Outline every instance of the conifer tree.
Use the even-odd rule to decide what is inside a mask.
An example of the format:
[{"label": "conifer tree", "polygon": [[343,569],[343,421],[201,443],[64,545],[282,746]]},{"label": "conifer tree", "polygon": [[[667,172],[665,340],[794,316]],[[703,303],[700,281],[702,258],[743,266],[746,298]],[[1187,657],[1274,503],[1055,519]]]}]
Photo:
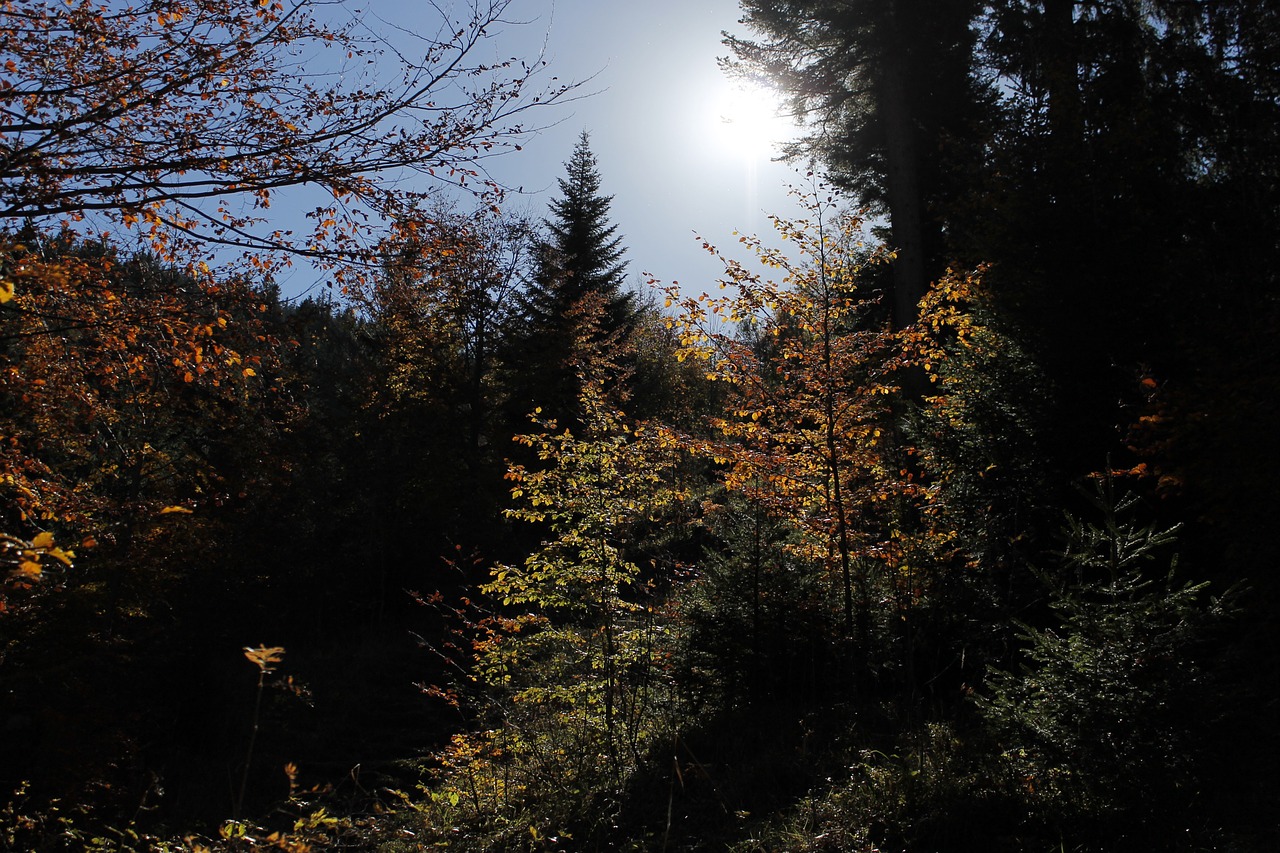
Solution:
[{"label": "conifer tree", "polygon": [[1175,574],[1177,530],[1137,519],[1144,507],[1134,494],[1118,495],[1110,477],[1096,481],[1094,494],[1084,491],[1099,519],[1093,522],[1069,514],[1064,548],[1041,575],[1048,587],[1050,615],[1043,626],[1017,621],[1023,645],[1020,671],[990,670],[977,704],[984,719],[1006,746],[1000,757],[1034,820],[1071,826],[1077,837],[1098,830],[1109,837],[1140,832],[1153,839],[1175,827],[1186,831],[1177,813],[1198,795],[1197,762],[1203,759],[1203,727],[1221,708],[1206,642],[1237,614],[1238,588],[1216,598],[1207,594],[1208,584],[1183,581]]},{"label": "conifer tree", "polygon": [[896,0],[881,2],[814,0],[742,0],[743,21],[756,38],[725,35],[734,59],[726,66],[737,74],[767,79],[787,97],[793,114],[808,131],[785,151],[790,158],[817,162],[830,180],[888,218],[891,244],[895,251],[891,306],[895,327],[904,329],[917,318],[917,304],[931,282],[945,271],[943,202],[955,193],[954,176],[972,155],[974,129],[981,124],[984,94],[972,71],[972,22],[978,5],[970,0],[947,3]]},{"label": "conifer tree", "polygon": [[549,299],[549,306],[561,319],[589,293],[599,294],[605,301],[604,333],[615,331],[626,324],[633,309],[631,295],[623,292],[627,262],[623,259],[626,249],[609,220],[609,210],[613,197],[601,194],[602,183],[597,161],[590,148],[590,135],[583,131],[569,161],[565,163],[567,175],[559,180],[560,197],[550,204],[551,218],[544,221],[550,237],[544,247],[541,289]]},{"label": "conifer tree", "polygon": [[527,325],[518,362],[523,365],[527,381],[518,381],[517,405],[525,406],[521,416],[537,405],[560,418],[570,415],[578,395],[571,348],[585,325],[593,326],[596,342],[624,336],[631,326],[636,311],[632,295],[624,292],[626,249],[608,213],[613,197],[601,194],[602,181],[587,131],[583,131],[570,159],[565,163],[566,175],[559,179],[559,197],[550,203],[550,217],[544,221],[546,237],[538,247],[538,271],[525,299]]}]

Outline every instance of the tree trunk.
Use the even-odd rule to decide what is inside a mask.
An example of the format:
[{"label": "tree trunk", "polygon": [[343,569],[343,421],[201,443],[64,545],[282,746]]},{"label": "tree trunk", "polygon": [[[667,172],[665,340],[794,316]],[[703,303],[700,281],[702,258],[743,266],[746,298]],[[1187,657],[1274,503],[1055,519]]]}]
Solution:
[{"label": "tree trunk", "polygon": [[904,71],[899,57],[889,56],[882,66],[878,89],[886,146],[886,168],[885,185],[889,210],[893,247],[897,254],[893,267],[894,288],[892,313],[894,328],[901,329],[911,325],[917,317],[919,301],[925,293],[928,285],[924,253],[924,215],[916,140],[913,130]]}]

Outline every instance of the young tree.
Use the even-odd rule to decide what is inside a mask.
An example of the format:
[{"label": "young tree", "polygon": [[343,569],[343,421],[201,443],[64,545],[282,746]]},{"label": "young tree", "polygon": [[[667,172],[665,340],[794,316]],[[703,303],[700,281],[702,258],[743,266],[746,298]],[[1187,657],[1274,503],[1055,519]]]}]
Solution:
[{"label": "young tree", "polygon": [[579,364],[581,422],[570,430],[536,412],[532,417],[537,431],[516,438],[536,455],[538,467],[513,464],[508,473],[515,505],[507,515],[546,530],[544,541],[519,565],[497,565],[483,591],[498,612],[475,642],[474,676],[482,690],[483,731],[457,736],[444,755],[443,787],[431,796],[447,821],[463,820],[472,829],[466,841],[476,849],[514,846],[515,837],[569,834],[584,843],[610,834],[629,779],[669,724],[662,714],[670,698],[659,660],[661,627],[641,549],[645,529],[661,522],[678,499],[679,447],[665,428],[629,420],[605,385],[609,374],[587,331],[580,346],[588,355]]},{"label": "young tree", "polygon": [[[725,260],[726,276],[720,287],[735,290],[725,297],[685,297],[675,288],[668,289],[668,302],[680,302],[682,314],[677,320],[684,346],[679,357],[693,357],[705,364],[708,378],[729,385],[725,414],[712,420],[716,438],[694,444],[724,468],[725,486],[761,504],[767,514],[787,521],[801,536],[789,547],[822,572],[837,594],[845,638],[868,652],[876,580],[896,586],[894,548],[887,540],[899,536],[892,514],[915,487],[896,475],[889,417],[891,397],[898,392],[894,371],[901,366],[896,336],[873,317],[876,302],[862,293],[868,267],[881,257],[863,245],[860,218],[832,212],[830,198],[811,200],[811,219],[790,222],[775,218],[774,225],[784,239],[798,247],[799,258],[793,261],[754,238],[741,238],[767,266],[785,271],[785,285],[765,278],[734,261]],[[745,329],[751,334],[735,335],[730,329]]]},{"label": "young tree", "polygon": [[1204,829],[1188,823],[1187,807],[1199,793],[1195,769],[1204,752],[1197,742],[1206,733],[1207,721],[1222,710],[1204,654],[1215,629],[1234,617],[1233,595],[1210,597],[1205,584],[1178,579],[1171,550],[1178,533],[1138,519],[1143,506],[1132,493],[1117,498],[1113,481],[1103,478],[1089,497],[1093,519],[1070,516],[1063,550],[1043,574],[1052,613],[1043,625],[1020,623],[1022,645],[1018,671],[990,670],[978,705],[985,720],[1002,739],[1004,768],[1027,801],[1032,814],[1056,834],[1068,827],[1077,837],[1093,832],[1170,839]]}]

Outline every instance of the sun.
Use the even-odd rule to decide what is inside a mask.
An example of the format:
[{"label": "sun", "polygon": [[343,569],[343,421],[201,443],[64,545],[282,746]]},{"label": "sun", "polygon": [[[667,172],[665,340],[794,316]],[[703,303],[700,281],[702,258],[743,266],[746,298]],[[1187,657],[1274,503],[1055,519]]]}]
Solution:
[{"label": "sun", "polygon": [[766,160],[776,155],[779,145],[795,135],[796,129],[791,120],[782,114],[782,99],[776,91],[763,86],[743,81],[724,80],[713,101],[709,117],[715,148],[749,161]]}]

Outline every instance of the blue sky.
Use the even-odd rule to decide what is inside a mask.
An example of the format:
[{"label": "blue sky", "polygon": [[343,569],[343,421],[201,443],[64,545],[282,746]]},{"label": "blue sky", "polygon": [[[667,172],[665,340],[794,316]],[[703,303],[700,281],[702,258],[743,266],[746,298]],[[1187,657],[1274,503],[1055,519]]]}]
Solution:
[{"label": "blue sky", "polygon": [[[509,196],[508,209],[542,217],[581,130],[589,131],[606,193],[613,195],[612,217],[629,250],[629,273],[638,284],[643,271],[696,292],[712,286],[720,269],[693,238],[696,231],[726,249],[733,242],[732,231],[767,231],[766,213],[793,214],[786,185],[798,179],[793,168],[770,161],[770,155],[761,145],[745,153],[729,134],[750,119],[741,115],[725,116],[760,96],[734,94],[715,61],[728,51],[721,43],[722,31],[739,29],[737,0],[513,0],[507,16],[514,21],[485,48],[499,55],[532,59],[543,50],[551,73],[563,80],[584,80],[582,99],[538,111],[529,121],[546,127],[525,143],[523,151],[488,161],[491,174],[509,187],[524,187],[524,193]],[[379,18],[408,26],[425,7],[421,0],[366,0],[362,5]],[[310,285],[311,281],[282,281],[286,293]]]},{"label": "blue sky", "polygon": [[726,97],[731,90],[715,60],[728,52],[721,42],[723,31],[736,29],[740,13],[736,0],[515,0],[514,7],[539,18],[509,36],[536,50],[544,36],[550,70],[562,79],[592,79],[583,89],[596,94],[565,106],[560,123],[537,136],[520,154],[494,162],[494,172],[508,183],[539,191],[512,202],[541,213],[556,190],[556,181],[581,129],[589,130],[606,192],[614,196],[612,215],[630,250],[631,274],[646,272],[695,290],[710,286],[720,271],[693,237],[695,231],[727,249],[733,230],[760,231],[769,227],[764,212],[791,212],[786,186],[796,176],[792,167],[772,162],[770,153],[759,147],[749,158],[726,135]]}]

